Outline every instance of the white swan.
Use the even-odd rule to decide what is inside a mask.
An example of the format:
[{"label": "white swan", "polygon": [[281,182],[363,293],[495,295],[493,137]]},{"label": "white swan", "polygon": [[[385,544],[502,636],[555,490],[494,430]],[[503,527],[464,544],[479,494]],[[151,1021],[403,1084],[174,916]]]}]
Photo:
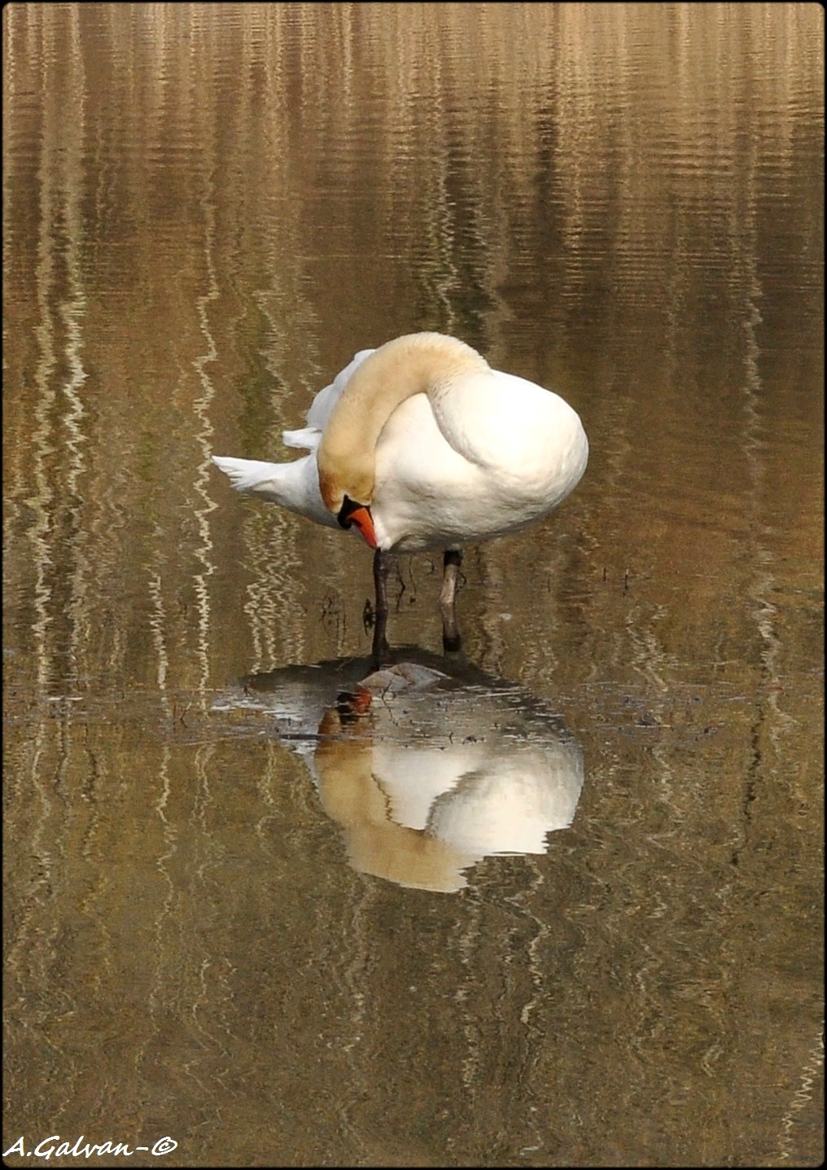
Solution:
[{"label": "white swan", "polygon": [[377,553],[377,610],[386,613],[383,553],[446,549],[446,581],[442,594],[443,614],[452,609],[460,546],[519,530],[552,510],[573,490],[585,471],[589,445],[579,416],[560,396],[522,378],[491,369],[483,357],[463,342],[438,333],[418,333],[397,338],[375,349],[362,351],[314,398],[303,430],[284,432],[284,444],[310,451],[304,458],[281,464],[217,456],[212,457],[237,490],[255,494],[327,526],[354,527]]}]

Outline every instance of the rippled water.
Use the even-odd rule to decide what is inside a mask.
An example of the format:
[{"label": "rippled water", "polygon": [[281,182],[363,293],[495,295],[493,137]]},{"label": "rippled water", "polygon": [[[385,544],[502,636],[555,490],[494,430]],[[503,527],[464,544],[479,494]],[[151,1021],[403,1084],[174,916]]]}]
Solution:
[{"label": "rippled water", "polygon": [[[822,510],[823,14],[816,4],[298,4],[13,4],[3,9],[4,65],[6,992],[5,1140],[176,1141],[165,1165],[810,1165],[822,1158]],[[417,328],[454,332],[503,368],[559,390],[583,416],[593,452],[586,477],[560,511],[529,533],[467,550],[460,604],[465,660],[441,658],[437,560],[425,555],[401,561],[389,633],[402,658],[451,675],[433,689],[379,691],[356,717],[338,695],[368,674],[370,558],[357,541],[234,494],[208,461],[213,452],[286,459],[279,437],[355,351]]]}]

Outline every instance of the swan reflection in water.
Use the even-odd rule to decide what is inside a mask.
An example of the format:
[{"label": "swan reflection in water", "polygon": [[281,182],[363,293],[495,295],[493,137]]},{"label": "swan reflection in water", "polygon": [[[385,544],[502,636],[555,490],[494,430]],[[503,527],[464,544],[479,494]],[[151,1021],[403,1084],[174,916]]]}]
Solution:
[{"label": "swan reflection in water", "polygon": [[240,692],[217,701],[216,708],[241,707],[268,712],[281,736],[303,760],[317,788],[325,813],[341,827],[350,864],[357,870],[407,887],[444,892],[456,892],[466,885],[466,870],[493,854],[541,854],[547,849],[547,834],[571,825],[583,783],[583,752],[558,715],[539,698],[469,666],[408,649],[394,653],[397,661],[374,671],[370,659],[344,659],[311,666],[293,666],[245,678]]}]

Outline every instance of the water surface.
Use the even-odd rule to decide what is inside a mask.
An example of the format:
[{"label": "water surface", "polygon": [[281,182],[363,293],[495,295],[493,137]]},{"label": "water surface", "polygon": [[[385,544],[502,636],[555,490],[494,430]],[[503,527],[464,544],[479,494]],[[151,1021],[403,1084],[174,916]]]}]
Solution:
[{"label": "water surface", "polygon": [[[818,5],[17,4],[4,8],[4,361],[7,1147],[21,1135],[149,1145],[164,1134],[178,1142],[166,1165],[814,1165],[822,1158],[822,512],[823,14]],[[560,511],[526,534],[467,550],[460,606],[466,663],[456,696],[378,706],[368,723],[336,725],[337,664],[367,658],[370,558],[358,541],[233,494],[209,455],[290,458],[279,437],[355,351],[420,328],[456,333],[501,367],[556,389],[581,413],[592,445],[588,474]],[[353,845],[366,823],[397,839],[426,831],[425,795],[442,800],[431,758],[460,729],[485,782],[484,746],[502,733],[583,764],[576,792],[537,851],[476,851],[427,889]],[[438,559],[403,558],[392,589],[391,641],[439,667]],[[320,687],[301,690],[302,744],[266,704],[231,702],[260,683],[281,698],[314,670]],[[402,806],[401,756],[409,795],[422,775],[422,806]]]}]

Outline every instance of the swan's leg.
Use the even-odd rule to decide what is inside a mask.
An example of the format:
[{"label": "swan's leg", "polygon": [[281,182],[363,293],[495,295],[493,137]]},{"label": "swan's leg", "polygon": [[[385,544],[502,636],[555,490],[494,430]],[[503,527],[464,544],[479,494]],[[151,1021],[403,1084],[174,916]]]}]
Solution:
[{"label": "swan's leg", "polygon": [[388,612],[387,582],[392,562],[392,554],[377,549],[374,555],[373,568],[375,591],[375,601],[373,643],[372,652],[377,664],[381,664],[387,657],[390,652],[386,638],[386,631]]},{"label": "swan's leg", "polygon": [[378,549],[374,553],[373,569],[375,592],[375,614],[377,618],[382,617],[386,618],[389,610],[388,604],[387,587],[388,578],[392,563],[392,554]]},{"label": "swan's leg", "polygon": [[462,557],[461,550],[445,550],[443,561],[443,581],[439,601],[443,624],[443,647],[446,652],[458,651],[461,646],[461,638],[458,627],[456,612],[456,592]]}]

